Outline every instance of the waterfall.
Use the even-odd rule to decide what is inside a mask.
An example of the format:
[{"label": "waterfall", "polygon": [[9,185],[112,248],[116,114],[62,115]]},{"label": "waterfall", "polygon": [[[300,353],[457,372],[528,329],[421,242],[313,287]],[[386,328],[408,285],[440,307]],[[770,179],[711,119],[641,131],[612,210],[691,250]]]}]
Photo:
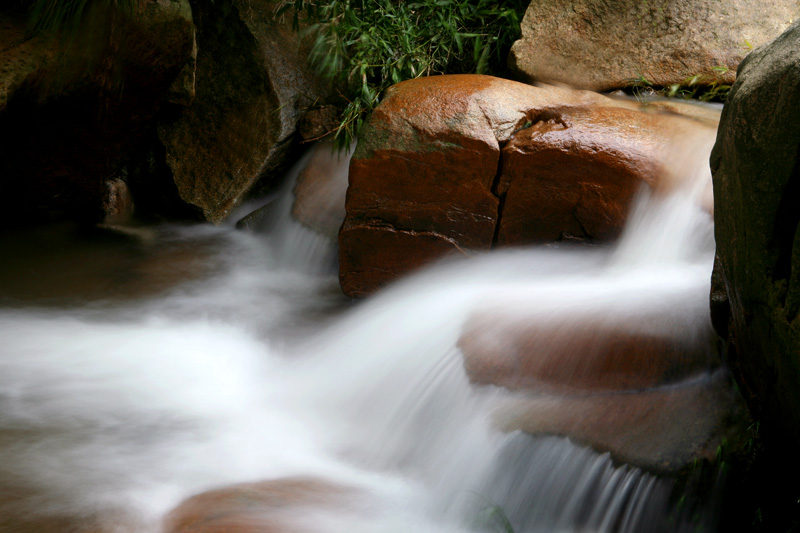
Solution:
[{"label": "waterfall", "polygon": [[[631,531],[679,529],[669,499],[673,483],[562,437],[535,435],[504,427],[503,417],[519,398],[518,393],[497,386],[470,384],[459,345],[466,324],[498,312],[536,322],[544,328],[573,327],[590,317],[634,325],[638,330],[703,341],[710,333],[707,298],[714,245],[711,218],[697,200],[710,178],[705,170],[671,195],[640,193],[624,236],[614,246],[546,246],[502,251],[439,263],[356,305],[338,293],[333,243],[290,219],[291,185],[286,188],[260,234],[227,227],[165,225],[145,229],[148,238],[85,237],[69,227],[3,239],[7,249],[13,249],[15,273],[3,272],[0,322],[0,530],[68,530],[138,532],[160,531],[165,514],[189,496],[228,485],[276,480],[313,480],[343,499],[332,506],[304,496],[262,518],[265,524],[286,523],[286,531],[507,531]],[[54,240],[67,243],[58,250],[41,250]],[[692,164],[703,170],[706,154],[700,153]]]}]

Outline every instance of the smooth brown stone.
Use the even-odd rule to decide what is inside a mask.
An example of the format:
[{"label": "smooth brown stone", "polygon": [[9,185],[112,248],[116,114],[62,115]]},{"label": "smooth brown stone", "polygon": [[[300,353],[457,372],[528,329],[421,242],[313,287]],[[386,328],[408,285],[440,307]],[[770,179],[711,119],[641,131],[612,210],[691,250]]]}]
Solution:
[{"label": "smooth brown stone", "polygon": [[305,506],[312,506],[316,509],[335,509],[346,506],[348,498],[353,496],[354,490],[317,479],[309,478],[286,478],[274,480],[235,485],[202,493],[191,497],[170,512],[164,520],[164,533],[314,533],[315,529],[299,523],[297,519],[303,517]]}]

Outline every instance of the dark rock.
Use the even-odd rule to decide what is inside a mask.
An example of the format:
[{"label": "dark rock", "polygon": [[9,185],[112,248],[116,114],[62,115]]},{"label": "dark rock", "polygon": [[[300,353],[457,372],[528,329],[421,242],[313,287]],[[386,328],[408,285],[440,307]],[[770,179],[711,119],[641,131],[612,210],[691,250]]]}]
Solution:
[{"label": "dark rock", "polygon": [[4,218],[18,218],[23,212],[29,221],[33,212],[59,212],[71,217],[96,221],[101,208],[105,180],[119,172],[125,158],[151,127],[166,92],[190,56],[193,30],[191,12],[188,1],[164,2],[147,1],[132,15],[109,12],[99,4],[85,14],[84,24],[98,30],[78,32],[74,42],[57,36],[25,38],[25,22],[10,15],[2,15],[0,38],[0,136],[4,140],[0,147],[0,212]]},{"label": "dark rock", "polygon": [[121,178],[116,178],[105,182],[105,193],[102,203],[102,221],[106,224],[121,224],[127,222],[133,214],[134,206],[130,190],[125,182]]},{"label": "dark rock", "polygon": [[334,131],[339,123],[339,111],[335,106],[329,105],[308,109],[303,115],[298,124],[298,131],[301,137],[307,141],[312,141],[320,139]]},{"label": "dark rock", "polygon": [[191,106],[182,109],[174,119],[162,121],[159,128],[160,138],[166,148],[166,159],[183,200],[201,209],[207,221],[220,222],[243,200],[270,187],[270,179],[281,174],[292,150],[301,109],[308,107],[327,91],[310,72],[297,34],[287,26],[270,20],[274,4],[267,0],[220,2],[197,0],[193,2],[198,30],[198,49],[196,71],[196,95]]},{"label": "dark rock", "polygon": [[279,196],[275,195],[271,195],[265,204],[238,220],[236,224],[237,229],[253,231],[259,233],[266,234],[276,228],[280,221],[280,217],[281,211],[280,206],[281,202]]},{"label": "dark rock", "polygon": [[715,198],[715,229],[719,264],[718,273],[724,281],[731,316],[729,338],[734,348],[731,362],[751,405],[765,432],[779,448],[789,451],[783,459],[797,467],[795,451],[800,444],[800,330],[797,323],[800,304],[800,214],[796,204],[800,194],[800,22],[769,44],[751,53],[740,66],[737,80],[723,112],[717,139],[711,158]]},{"label": "dark rock", "polygon": [[198,49],[197,47],[196,30],[192,32],[192,47],[190,55],[187,61],[170,87],[166,97],[168,102],[175,104],[186,106],[190,106],[193,102],[196,94],[196,62]]},{"label": "dark rock", "polygon": [[710,313],[712,324],[718,335],[724,339],[728,337],[730,316],[731,312],[721,263],[719,255],[715,255],[715,259],[711,277],[710,304]]}]

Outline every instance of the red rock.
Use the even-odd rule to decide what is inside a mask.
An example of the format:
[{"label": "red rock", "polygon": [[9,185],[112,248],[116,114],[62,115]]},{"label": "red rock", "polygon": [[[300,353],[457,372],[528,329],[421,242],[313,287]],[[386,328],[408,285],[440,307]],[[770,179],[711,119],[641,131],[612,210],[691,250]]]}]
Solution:
[{"label": "red rock", "polygon": [[341,286],[344,293],[354,297],[364,297],[378,290],[389,281],[396,279],[426,264],[433,258],[442,257],[454,253],[465,253],[453,239],[434,232],[402,231],[388,225],[382,227],[375,224],[361,224],[355,221],[345,221],[339,236],[340,248],[339,255],[340,271],[345,270],[348,275],[340,277]]},{"label": "red rock", "polygon": [[552,111],[538,117],[532,126],[517,133],[504,148],[497,192],[504,198],[497,242],[500,246],[572,239],[608,240],[617,236],[623,228],[633,196],[642,184],[655,184],[663,173],[659,155],[666,138],[661,129],[661,117],[620,108],[583,108]]},{"label": "red rock", "polygon": [[[462,250],[465,254],[499,245],[516,245],[567,239],[606,240],[616,237],[624,224],[634,194],[643,184],[667,191],[680,186],[694,174],[673,163],[676,154],[712,145],[714,138],[713,114],[656,105],[641,106],[629,100],[617,100],[593,93],[550,87],[535,87],[482,75],[422,77],[392,86],[364,128],[350,167],[345,223],[339,237],[341,286],[351,296],[368,294],[398,277],[439,257],[438,251]],[[413,234],[440,240],[439,245],[414,248]],[[366,238],[371,228],[382,235],[390,231],[406,235],[401,239]],[[402,257],[404,253],[386,247],[402,244],[408,257],[394,268],[387,256]],[[691,111],[699,120],[677,116]]]},{"label": "red rock", "polygon": [[[430,77],[406,81],[390,88],[364,129],[351,163],[346,207],[348,224],[340,235],[340,280],[347,295],[365,294],[389,282],[397,275],[438,257],[415,249],[401,267],[386,269],[387,259],[375,268],[360,268],[370,258],[380,258],[385,249],[381,246],[402,242],[414,246],[409,239],[371,239],[369,248],[362,240],[372,226],[377,233],[386,234],[388,228],[406,235],[436,236],[441,246],[425,246],[427,252],[459,248],[465,251],[489,249],[493,244],[499,200],[491,190],[498,170],[500,147],[527,119],[528,115],[553,106],[584,105],[596,101],[614,102],[594,93],[539,88],[486,76],[459,75]],[[401,254],[387,249],[385,253],[396,256]],[[357,234],[349,230],[358,225]]]},{"label": "red rock", "polygon": [[509,388],[558,391],[562,393],[575,392],[644,389],[673,382],[718,366],[720,360],[712,354],[710,342],[676,339],[666,332],[650,331],[625,321],[605,321],[595,318],[570,320],[562,324],[543,324],[538,320],[484,314],[472,318],[466,325],[458,343],[464,357],[465,370],[473,383],[492,384]]},{"label": "red rock", "polygon": [[599,452],[609,452],[616,460],[659,473],[674,473],[688,467],[696,460],[715,461],[718,447],[726,440],[732,449],[741,444],[740,437],[749,423],[746,407],[735,391],[727,374],[718,374],[709,379],[690,381],[675,387],[668,387],[632,393],[628,392],[566,396],[544,395],[518,395],[499,412],[498,423],[505,430],[520,430],[533,434],[548,434],[568,437],[574,442],[590,446]]},{"label": "red rock", "polygon": [[296,478],[287,478],[254,483],[246,483],[209,491],[190,497],[169,513],[165,519],[164,533],[311,533],[318,530],[297,523],[298,518],[302,519],[302,506],[312,505],[316,508],[340,508],[346,503],[348,496],[352,496],[353,490],[316,479]]}]

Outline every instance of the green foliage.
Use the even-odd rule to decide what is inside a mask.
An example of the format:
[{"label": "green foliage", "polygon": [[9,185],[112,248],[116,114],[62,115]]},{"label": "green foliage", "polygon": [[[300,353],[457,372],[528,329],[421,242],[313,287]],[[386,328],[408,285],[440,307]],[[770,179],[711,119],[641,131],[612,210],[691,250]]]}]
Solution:
[{"label": "green foliage", "polygon": [[634,96],[641,99],[650,96],[662,96],[686,99],[695,99],[707,102],[725,102],[732,86],[721,82],[721,76],[728,72],[728,67],[717,66],[713,68],[713,73],[703,75],[699,74],[686,79],[682,83],[664,87],[657,87],[641,74],[629,80],[628,88]]},{"label": "green foliage", "polygon": [[329,0],[325,1],[285,0],[276,14],[292,14],[295,25],[308,24],[305,33],[313,38],[311,61],[317,72],[340,87],[347,103],[334,137],[337,147],[347,147],[358,132],[366,115],[374,109],[386,87],[404,80],[436,74],[455,73],[484,73],[501,74],[505,69],[505,58],[512,43],[518,38],[520,20],[529,2],[522,0],[426,0],[414,1],[392,0]]},{"label": "green foliage", "polygon": [[492,505],[483,509],[476,518],[476,525],[482,528],[490,527],[503,533],[514,533],[514,528],[504,511],[499,505]]}]

